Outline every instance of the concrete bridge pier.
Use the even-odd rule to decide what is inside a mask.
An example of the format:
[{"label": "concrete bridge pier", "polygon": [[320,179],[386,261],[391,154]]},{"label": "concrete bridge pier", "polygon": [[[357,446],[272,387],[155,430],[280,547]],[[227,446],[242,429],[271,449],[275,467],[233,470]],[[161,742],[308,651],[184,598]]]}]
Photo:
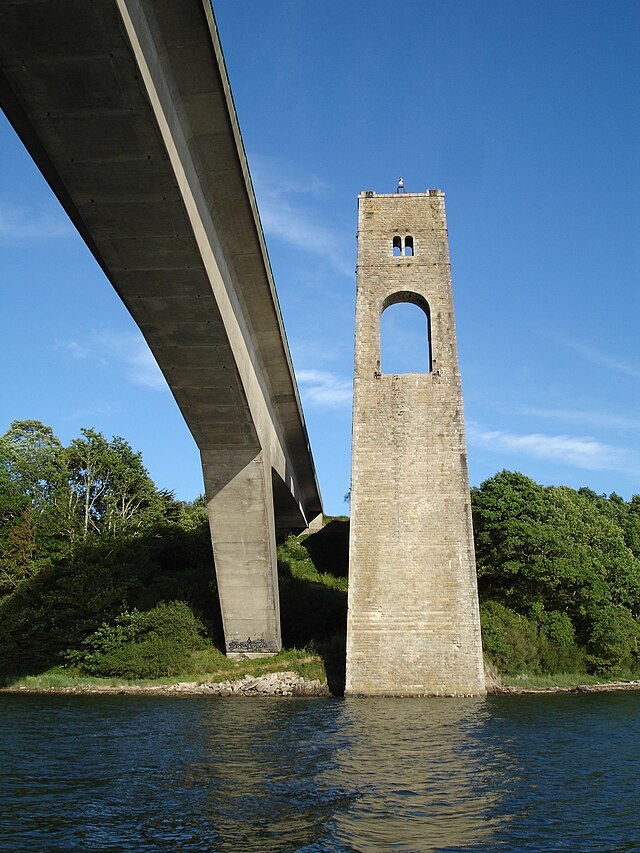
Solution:
[{"label": "concrete bridge pier", "polygon": [[229,658],[264,657],[276,654],[282,647],[280,625],[274,510],[271,466],[263,451],[219,449],[201,452],[207,505],[227,654]]}]

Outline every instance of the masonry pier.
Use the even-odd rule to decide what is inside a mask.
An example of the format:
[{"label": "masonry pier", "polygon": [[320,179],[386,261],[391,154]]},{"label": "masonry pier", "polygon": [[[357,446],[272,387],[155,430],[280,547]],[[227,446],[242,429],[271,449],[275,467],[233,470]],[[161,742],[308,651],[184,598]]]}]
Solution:
[{"label": "masonry pier", "polygon": [[[461,389],[457,355],[444,198],[438,189],[424,193],[364,194],[359,196],[351,516],[346,692],[352,695],[483,695],[485,690]],[[428,365],[423,373],[385,374],[380,352],[380,320],[384,310],[399,302],[412,303],[425,313],[429,351]]]}]

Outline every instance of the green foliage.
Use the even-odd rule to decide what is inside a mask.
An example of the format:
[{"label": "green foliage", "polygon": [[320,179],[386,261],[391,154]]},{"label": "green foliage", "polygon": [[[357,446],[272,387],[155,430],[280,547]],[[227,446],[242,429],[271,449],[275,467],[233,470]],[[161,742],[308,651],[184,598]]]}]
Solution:
[{"label": "green foliage", "polygon": [[183,601],[161,602],[149,611],[127,610],[118,615],[112,623],[106,623],[82,641],[80,649],[67,651],[65,657],[85,674],[104,677],[117,676],[135,679],[174,676],[189,670],[190,657],[193,653],[206,648],[206,628],[194,615],[190,607]]},{"label": "green foliage", "polygon": [[576,640],[574,627],[568,615],[557,611],[542,612],[538,616],[538,638],[541,669],[542,673],[574,672],[583,671],[585,667],[585,650],[579,646]]},{"label": "green foliage", "polygon": [[70,502],[85,541],[89,535],[103,532],[112,537],[134,535],[143,529],[147,529],[161,518],[164,506],[162,496],[156,489],[142,463],[141,455],[134,452],[125,440],[116,436],[109,443],[102,434],[90,429],[82,429],[82,438],[74,439],[65,452],[69,474]]},{"label": "green foliage", "polygon": [[72,558],[81,543],[85,545],[106,540],[123,540],[148,533],[156,526],[167,523],[176,503],[169,496],[157,490],[144,467],[140,456],[122,438],[114,437],[110,442],[101,434],[93,430],[82,430],[82,436],[64,448],[51,429],[38,421],[14,421],[0,440],[0,596],[14,594],[21,583],[64,560]]},{"label": "green foliage", "polygon": [[[317,567],[318,561],[313,559],[310,553],[315,538],[321,535],[320,533],[310,535],[303,543],[291,534],[283,544],[278,546],[278,559],[280,564],[281,572],[286,578],[288,573],[299,579],[302,579],[328,587],[337,589],[347,592],[347,577],[329,570],[320,573]],[[335,561],[340,561],[338,554]],[[348,546],[345,539],[345,548]]]},{"label": "green foliage", "polygon": [[623,671],[637,671],[640,655],[640,626],[629,610],[621,605],[610,604],[599,609],[593,621],[589,638],[587,660],[591,671],[598,674],[614,676]]},{"label": "green foliage", "polygon": [[325,523],[322,529],[308,536],[304,541],[304,546],[318,572],[345,580],[341,588],[346,589],[346,581],[348,574],[349,537],[349,521],[347,517],[325,518]]},{"label": "green foliage", "polygon": [[[51,562],[39,571],[20,580],[11,593],[0,599],[0,676],[41,672],[61,663],[64,650],[79,647],[84,638],[96,630],[105,622],[112,622],[122,610],[151,610],[160,601],[183,600],[208,616],[207,627],[212,638],[221,636],[220,623],[208,525],[195,523],[194,519],[186,531],[175,522],[155,527],[147,533],[113,541],[107,536],[76,545],[72,553]],[[179,505],[170,512],[177,520],[191,511]]]},{"label": "green foliage", "polygon": [[35,574],[53,558],[64,551],[68,539],[67,532],[68,496],[64,449],[50,428],[37,421],[14,421],[7,432],[0,438],[0,595],[10,593],[21,579]]},{"label": "green foliage", "polygon": [[535,625],[525,617],[506,607],[498,601],[487,601],[481,605],[481,621],[484,652],[500,671],[512,674],[524,671],[536,673],[540,671],[540,659]]},{"label": "green foliage", "polygon": [[[287,649],[269,658],[234,661],[230,660],[219,650],[209,644],[206,648],[190,653],[187,669],[179,673],[177,679],[197,682],[236,680],[247,674],[258,676],[277,671],[293,671],[306,678],[326,681],[327,677],[324,663],[318,654],[305,650]],[[37,690],[74,690],[88,688],[118,687],[124,684],[142,686],[151,683],[157,685],[176,683],[176,675],[151,679],[125,679],[119,675],[107,678],[81,675],[76,667],[70,664],[53,667],[36,675],[0,677],[0,687],[20,687]]]},{"label": "green foliage", "polygon": [[344,587],[345,579],[333,577],[327,573],[319,574],[310,558],[305,545],[292,536],[278,548],[278,560],[281,614],[283,640],[286,646],[300,648],[324,641],[336,635],[344,634],[346,625],[346,591]]},{"label": "green foliage", "polygon": [[[503,471],[472,491],[472,498],[480,599],[484,602],[486,651],[503,671],[512,672],[521,667],[532,672],[552,672],[588,666],[589,671],[612,675],[630,667],[638,667],[638,618],[640,614],[640,561],[636,549],[640,503],[635,497],[628,505],[615,494],[608,499],[585,489],[577,491],[564,487],[543,487],[521,474]],[[499,603],[510,615],[496,609]]]},{"label": "green foliage", "polygon": [[35,568],[33,557],[36,549],[36,529],[33,510],[30,506],[26,506],[15,520],[4,532],[2,553],[0,557],[0,597],[5,594],[9,594],[15,590],[21,581],[30,576]]},{"label": "green foliage", "polygon": [[51,428],[36,420],[12,421],[7,432],[0,439],[0,454],[5,468],[11,479],[36,509],[45,510],[56,501],[59,490],[64,486],[65,472],[63,447]]},{"label": "green foliage", "polygon": [[488,600],[481,603],[481,618],[484,652],[493,664],[505,675],[574,672],[583,670],[585,665],[585,653],[575,641],[573,625],[566,614],[557,612],[541,612],[536,619],[527,617],[510,609],[498,601]]},{"label": "green foliage", "polygon": [[[34,420],[14,421],[0,440],[0,676],[43,672],[73,659],[87,672],[122,674],[198,672],[223,660],[209,641],[222,637],[205,500],[182,503],[155,487],[139,455],[120,437],[108,438],[87,428],[65,448],[48,426]],[[540,675],[584,669],[607,679],[623,672],[640,674],[640,494],[626,502],[616,494],[605,497],[586,488],[544,487],[521,474],[503,471],[471,491],[485,653],[503,673]],[[316,667],[319,652],[336,693],[344,677],[348,536],[348,519],[334,519],[302,542],[292,536],[277,549],[284,646],[302,649]],[[207,614],[206,624],[198,623],[194,613]]]}]

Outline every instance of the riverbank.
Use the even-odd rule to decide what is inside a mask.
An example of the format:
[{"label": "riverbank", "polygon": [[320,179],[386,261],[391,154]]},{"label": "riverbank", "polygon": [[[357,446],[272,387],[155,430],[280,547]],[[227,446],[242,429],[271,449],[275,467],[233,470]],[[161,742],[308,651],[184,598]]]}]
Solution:
[{"label": "riverbank", "polygon": [[204,680],[167,683],[104,681],[97,679],[79,679],[66,684],[53,683],[34,677],[0,689],[0,693],[94,694],[169,695],[249,696],[331,696],[327,683],[317,679],[306,678],[293,671],[266,673],[254,676],[249,674],[235,680],[213,681]]},{"label": "riverbank", "polygon": [[[150,695],[170,696],[177,695],[234,696],[239,697],[262,696],[308,696],[315,697],[332,695],[327,683],[318,679],[306,678],[292,671],[247,675],[234,680],[214,681],[180,681],[173,683],[134,682],[94,679],[68,679],[66,684],[51,682],[42,677],[32,677],[12,685],[0,688],[0,693],[28,693],[74,695],[107,694]],[[531,685],[490,685],[487,695],[518,695],[576,693],[595,693],[640,690],[640,680],[622,680],[616,681],[566,685],[535,686]]]},{"label": "riverbank", "polygon": [[624,691],[640,690],[640,680],[633,680],[629,681],[614,681],[601,683],[583,684],[571,686],[546,686],[542,687],[530,686],[522,686],[504,685],[492,691],[493,695],[545,694],[558,693],[592,693]]}]

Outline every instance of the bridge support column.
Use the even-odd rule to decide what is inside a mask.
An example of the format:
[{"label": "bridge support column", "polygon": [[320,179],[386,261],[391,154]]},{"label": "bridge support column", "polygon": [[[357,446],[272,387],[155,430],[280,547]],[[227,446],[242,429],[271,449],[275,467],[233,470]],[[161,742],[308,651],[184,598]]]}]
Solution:
[{"label": "bridge support column", "polygon": [[232,658],[269,656],[281,650],[280,619],[271,467],[262,451],[254,455],[246,450],[221,449],[201,452],[208,511],[227,655]]}]

